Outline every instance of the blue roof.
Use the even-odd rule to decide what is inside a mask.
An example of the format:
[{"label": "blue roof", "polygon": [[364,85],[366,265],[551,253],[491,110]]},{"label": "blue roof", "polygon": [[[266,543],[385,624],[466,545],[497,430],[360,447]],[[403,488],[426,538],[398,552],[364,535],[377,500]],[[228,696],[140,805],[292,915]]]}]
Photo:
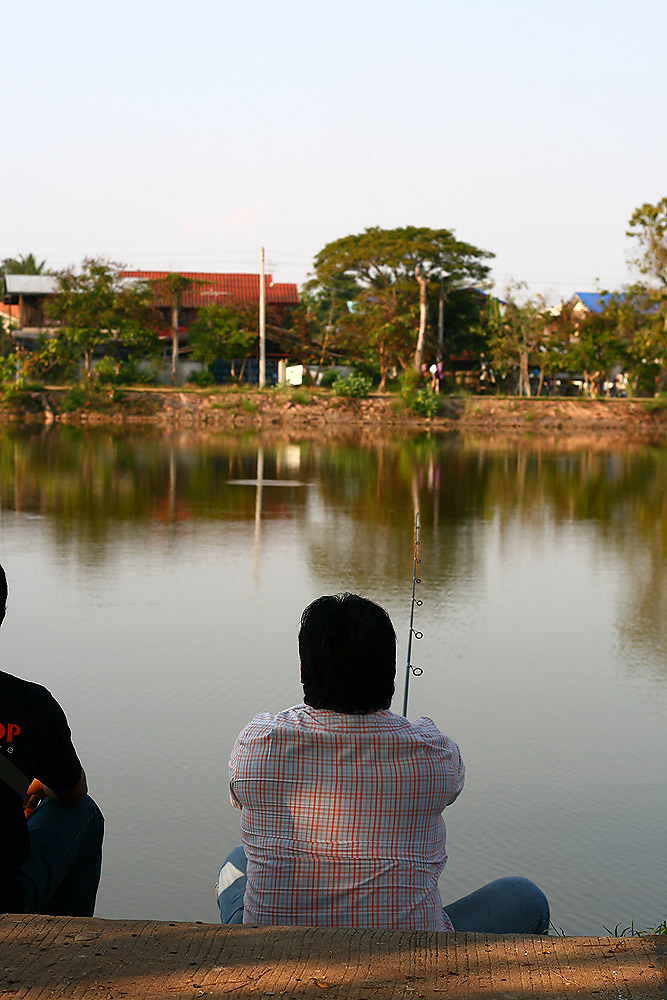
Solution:
[{"label": "blue roof", "polygon": [[597,292],[575,292],[574,294],[586,307],[591,312],[601,312],[614,297],[614,293],[606,293],[602,294]]}]

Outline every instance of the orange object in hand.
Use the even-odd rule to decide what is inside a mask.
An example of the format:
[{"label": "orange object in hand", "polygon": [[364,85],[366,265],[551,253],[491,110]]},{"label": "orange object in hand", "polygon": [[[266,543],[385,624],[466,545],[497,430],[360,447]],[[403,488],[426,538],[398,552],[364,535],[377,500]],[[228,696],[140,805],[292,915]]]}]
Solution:
[{"label": "orange object in hand", "polygon": [[26,819],[29,817],[39,803],[46,795],[43,784],[39,779],[33,779],[28,788],[23,806]]}]

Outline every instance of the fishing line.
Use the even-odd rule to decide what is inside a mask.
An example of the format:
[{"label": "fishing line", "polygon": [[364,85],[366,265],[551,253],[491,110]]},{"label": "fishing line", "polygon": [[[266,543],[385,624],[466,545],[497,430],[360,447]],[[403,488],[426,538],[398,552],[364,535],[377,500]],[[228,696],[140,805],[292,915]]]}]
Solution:
[{"label": "fishing line", "polygon": [[411,663],[412,642],[413,636],[417,640],[423,638],[423,632],[414,629],[414,617],[415,607],[423,606],[423,601],[416,598],[416,586],[422,582],[417,576],[417,567],[421,560],[418,555],[420,543],[420,514],[418,510],[415,516],[413,573],[410,624],[408,640],[405,682],[403,706],[403,716],[407,717],[408,696],[410,675],[421,676],[423,673],[423,669]]}]

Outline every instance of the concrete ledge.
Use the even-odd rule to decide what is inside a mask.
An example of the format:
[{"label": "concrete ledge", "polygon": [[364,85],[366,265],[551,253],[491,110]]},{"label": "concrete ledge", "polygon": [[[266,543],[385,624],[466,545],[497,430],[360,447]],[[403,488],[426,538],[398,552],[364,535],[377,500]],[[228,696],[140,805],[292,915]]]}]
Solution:
[{"label": "concrete ledge", "polygon": [[153,998],[261,998],[265,997],[312,998],[326,996],[356,1000],[395,997],[440,1000],[457,997],[515,999],[535,997],[646,1000],[666,997],[667,939],[659,937],[631,938],[569,938],[508,935],[504,936],[345,929],[225,927],[215,924],[126,921],[5,914],[0,919],[0,999],[9,998]]}]

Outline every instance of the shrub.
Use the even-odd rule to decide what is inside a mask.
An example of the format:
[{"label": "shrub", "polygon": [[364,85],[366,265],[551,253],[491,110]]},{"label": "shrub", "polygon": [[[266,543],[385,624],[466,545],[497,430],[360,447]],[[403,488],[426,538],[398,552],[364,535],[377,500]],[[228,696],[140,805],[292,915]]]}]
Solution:
[{"label": "shrub", "polygon": [[202,370],[198,371],[193,371],[188,378],[188,382],[202,388],[207,388],[215,384],[215,379],[212,373],[207,370]]},{"label": "shrub", "polygon": [[644,400],[642,403],[643,409],[648,412],[660,412],[667,409],[667,398],[663,397],[656,397],[656,398]]},{"label": "shrub", "polygon": [[421,384],[422,380],[421,375],[412,368],[406,368],[399,376],[400,391],[402,396],[407,400],[417,391],[417,387]]},{"label": "shrub", "polygon": [[372,387],[372,378],[358,373],[353,373],[346,378],[337,377],[332,386],[333,390],[336,395],[353,398],[363,398],[367,397]]},{"label": "shrub", "polygon": [[427,387],[423,387],[415,392],[407,401],[411,409],[416,413],[421,416],[431,419],[437,414],[438,408],[438,397]]},{"label": "shrub", "polygon": [[72,412],[83,409],[88,399],[87,393],[79,385],[73,385],[68,391],[63,398],[60,405],[60,409],[64,412]]},{"label": "shrub", "polygon": [[308,391],[301,388],[297,388],[292,392],[291,397],[292,402],[303,405],[308,405],[311,401],[311,395]]},{"label": "shrub", "polygon": [[339,378],[339,375],[334,368],[326,368],[322,374],[320,382],[320,387],[331,387],[335,381]]},{"label": "shrub", "polygon": [[102,385],[114,385],[119,383],[120,379],[117,362],[111,357],[105,356],[98,361],[93,370],[93,374],[97,382]]},{"label": "shrub", "polygon": [[16,360],[14,356],[0,357],[0,381],[5,382],[13,381],[16,375]]}]

